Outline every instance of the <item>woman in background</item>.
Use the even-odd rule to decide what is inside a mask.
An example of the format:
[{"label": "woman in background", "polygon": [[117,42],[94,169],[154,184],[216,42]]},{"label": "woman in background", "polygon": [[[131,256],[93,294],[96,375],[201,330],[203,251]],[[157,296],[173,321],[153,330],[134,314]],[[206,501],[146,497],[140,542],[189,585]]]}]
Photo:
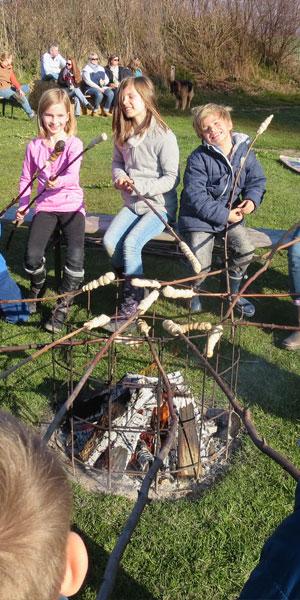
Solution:
[{"label": "woman in background", "polygon": [[34,118],[35,114],[30,105],[25,95],[29,92],[29,87],[27,84],[21,85],[18,81],[13,70],[12,61],[12,54],[8,52],[4,52],[0,54],[0,98],[9,100],[13,98],[17,101],[30,119]]},{"label": "woman in background", "polygon": [[67,58],[65,67],[62,68],[59,74],[58,81],[59,86],[65,89],[68,94],[70,98],[74,98],[75,108],[75,116],[80,116],[81,112],[81,105],[86,108],[90,109],[93,113],[94,110],[92,106],[84,95],[80,88],[81,79],[81,75],[76,60],[73,58]]}]

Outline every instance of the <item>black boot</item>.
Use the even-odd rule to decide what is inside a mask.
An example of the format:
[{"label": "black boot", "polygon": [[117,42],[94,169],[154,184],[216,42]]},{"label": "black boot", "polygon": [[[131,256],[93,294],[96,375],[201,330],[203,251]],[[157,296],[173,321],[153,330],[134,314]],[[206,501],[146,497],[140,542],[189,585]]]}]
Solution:
[{"label": "black boot", "polygon": [[299,331],[294,331],[293,333],[283,340],[283,347],[288,350],[299,350],[300,348],[300,305],[295,305],[296,311],[296,323],[299,327]]},{"label": "black boot", "polygon": [[[42,266],[34,271],[30,271],[25,266],[25,270],[30,273],[31,286],[29,293],[29,298],[35,299],[42,296],[45,290],[46,275],[46,271],[45,266],[43,261]],[[28,302],[28,309],[30,314],[33,314],[37,312],[37,302]]]},{"label": "black boot", "polygon": [[[45,324],[45,329],[52,333],[59,333],[63,327],[69,312],[70,308],[73,303],[73,296],[68,296],[63,298],[58,299],[55,305],[50,318]],[[78,273],[71,271],[67,268],[65,268],[60,293],[64,293],[73,291],[77,290],[81,286],[83,279],[83,272]]]},{"label": "black boot", "polygon": [[[235,310],[243,317],[250,318],[255,315],[255,308],[253,304],[246,298],[241,297],[234,306],[234,310]],[[237,294],[240,288],[241,283],[243,279],[242,275],[236,272],[230,271],[229,274],[229,282],[230,290],[233,294]],[[229,300],[231,301],[234,300],[230,298]]]},{"label": "black boot", "polygon": [[144,288],[136,287],[132,285],[132,279],[138,276],[129,276],[123,274],[124,279],[125,279],[123,287],[120,307],[117,315],[111,318],[111,321],[105,327],[106,330],[112,332],[116,331],[121,325],[136,313],[139,304],[144,297]]}]

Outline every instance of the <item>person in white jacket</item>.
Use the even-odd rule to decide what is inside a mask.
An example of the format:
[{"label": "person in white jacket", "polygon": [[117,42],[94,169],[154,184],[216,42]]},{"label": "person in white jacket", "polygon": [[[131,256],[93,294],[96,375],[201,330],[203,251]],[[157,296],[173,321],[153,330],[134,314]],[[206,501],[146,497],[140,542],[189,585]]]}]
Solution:
[{"label": "person in white jacket", "polygon": [[42,80],[52,80],[57,81],[61,69],[65,67],[67,61],[59,53],[59,49],[56,44],[52,44],[49,48],[48,52],[46,52],[42,55],[41,62],[41,76]]},{"label": "person in white jacket", "polygon": [[[109,79],[104,68],[99,63],[98,53],[92,52],[89,57],[89,61],[82,70],[82,77],[83,83],[82,85],[84,94],[91,96],[94,102],[94,106],[95,114],[100,113],[106,117],[111,113],[109,112],[114,98],[114,94],[112,90],[109,86]],[[103,105],[101,108],[101,102]]]}]

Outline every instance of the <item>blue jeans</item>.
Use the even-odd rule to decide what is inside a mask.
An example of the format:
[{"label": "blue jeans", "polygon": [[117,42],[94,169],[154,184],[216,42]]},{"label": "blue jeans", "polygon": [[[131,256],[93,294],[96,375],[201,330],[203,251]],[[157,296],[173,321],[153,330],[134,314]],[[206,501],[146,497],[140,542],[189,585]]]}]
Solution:
[{"label": "blue jeans", "polygon": [[[156,215],[151,210],[143,215],[138,215],[128,208],[124,207],[113,220],[103,239],[103,243],[106,250],[112,261],[113,266],[118,269],[123,269],[125,275],[143,275],[142,254],[142,250],[146,243],[164,230],[164,225]],[[166,213],[161,212],[162,216],[167,219]]]},{"label": "blue jeans", "polygon": [[[30,116],[34,113],[26,97],[21,98],[17,93],[16,89],[14,88],[3,88],[5,89],[0,89],[0,97],[10,100],[13,96],[20,105],[28,116]],[[24,93],[28,93],[29,91],[29,87],[26,83],[20,87]]]},{"label": "blue jeans", "polygon": [[[254,253],[254,248],[248,237],[245,227],[238,223],[237,225],[228,229],[228,247],[230,251],[229,271],[233,272],[241,276],[245,273]],[[193,231],[189,232],[184,232],[184,237],[187,243],[198,259],[202,267],[202,271],[210,271],[211,267],[212,255],[216,234],[199,231]]]},{"label": "blue jeans", "polygon": [[110,109],[114,98],[114,94],[112,90],[108,88],[102,92],[95,88],[90,87],[85,90],[85,94],[91,96],[94,100],[95,109],[98,110],[102,101],[104,97],[105,100],[103,106],[104,110],[108,113]]},{"label": "blue jeans", "polygon": [[[300,306],[300,242],[295,244],[288,249],[288,259],[289,273],[291,292],[295,293],[298,295],[293,297],[293,302]],[[300,237],[300,227],[294,232],[293,239]]]},{"label": "blue jeans", "polygon": [[88,105],[88,101],[84,95],[80,88],[76,87],[74,89],[70,90],[71,89],[66,89],[67,92],[70,98],[74,98],[75,112],[75,116],[80,116],[81,112],[81,105],[86,106]]}]

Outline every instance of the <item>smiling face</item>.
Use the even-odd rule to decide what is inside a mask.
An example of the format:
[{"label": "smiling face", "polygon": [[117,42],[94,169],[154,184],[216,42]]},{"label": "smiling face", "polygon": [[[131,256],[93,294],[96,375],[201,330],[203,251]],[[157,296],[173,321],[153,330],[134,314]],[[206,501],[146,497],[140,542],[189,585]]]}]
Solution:
[{"label": "smiling face", "polygon": [[231,142],[232,121],[223,117],[218,113],[212,113],[204,117],[201,121],[201,136],[203,140],[210,144],[217,146],[221,148],[226,148]]},{"label": "smiling face", "polygon": [[130,84],[123,89],[121,98],[122,106],[122,110],[124,115],[127,119],[131,119],[138,124],[142,123],[145,118],[147,113],[145,104],[140,94],[138,93],[133,84]]},{"label": "smiling face", "polygon": [[56,104],[52,104],[44,111],[42,115],[42,119],[43,125],[48,137],[54,137],[59,136],[64,133],[67,123],[69,119],[69,114],[66,109],[64,103],[58,103]]}]

